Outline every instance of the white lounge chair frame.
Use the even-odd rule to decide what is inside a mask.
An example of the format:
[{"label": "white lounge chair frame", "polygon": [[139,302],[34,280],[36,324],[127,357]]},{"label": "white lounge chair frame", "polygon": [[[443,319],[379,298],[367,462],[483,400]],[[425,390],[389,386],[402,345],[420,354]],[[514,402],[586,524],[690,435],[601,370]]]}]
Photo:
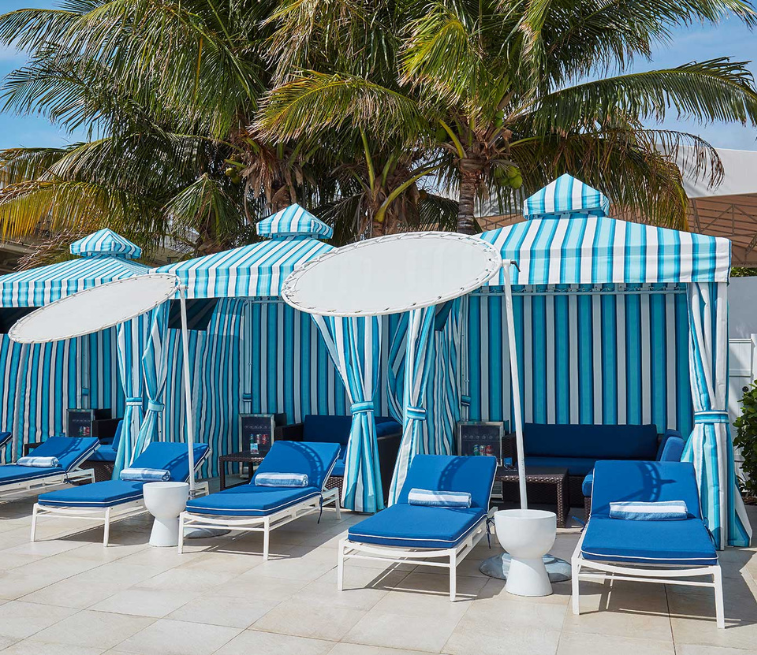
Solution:
[{"label": "white lounge chair frame", "polygon": [[[581,580],[589,580],[603,582],[609,579],[616,580],[713,588],[715,596],[716,620],[717,628],[725,628],[723,589],[721,568],[719,564],[691,568],[684,565],[651,565],[646,569],[644,565],[622,564],[608,561],[602,562],[585,559],[582,554],[582,546],[586,531],[584,530],[572,557],[572,602],[573,614],[580,615],[580,605],[579,584]],[[709,577],[712,581],[682,580],[678,578],[693,578]],[[594,572],[582,572],[583,568]]]},{"label": "white lounge chair frame", "polygon": [[93,469],[82,469],[77,466],[69,472],[63,472],[41,477],[0,485],[0,501],[25,495],[31,492],[44,489],[51,487],[64,486],[71,482],[95,482],[95,474]]},{"label": "white lounge chair frame", "polygon": [[263,516],[235,516],[230,514],[226,516],[201,514],[185,511],[180,515],[178,553],[183,553],[184,534],[186,530],[193,528],[213,528],[237,531],[263,532],[263,559],[268,561],[269,555],[270,532],[275,529],[302,517],[320,510],[328,504],[334,503],[337,521],[341,519],[341,512],[338,488],[324,490],[321,495],[312,497],[274,513]]},{"label": "white lounge chair frame", "polygon": [[[71,519],[87,520],[103,524],[104,528],[103,543],[104,548],[109,545],[110,524],[114,521],[142,513],[147,511],[143,497],[133,501],[105,507],[78,506],[74,504],[62,506],[51,506],[35,503],[33,509],[30,541],[35,542],[37,521],[40,516],[49,515]],[[197,482],[195,488],[195,495],[207,495],[209,491],[208,482]]]},{"label": "white lounge chair frame", "polygon": [[458,565],[469,555],[472,550],[486,534],[488,522],[496,512],[496,508],[492,508],[474,527],[463,541],[454,548],[442,549],[409,549],[397,546],[385,546],[354,541],[347,538],[340,540],[338,550],[337,588],[343,592],[344,562],[350,559],[361,559],[379,561],[398,564],[409,563],[425,566],[449,569],[449,591],[450,601],[455,601],[456,595],[456,570]]}]

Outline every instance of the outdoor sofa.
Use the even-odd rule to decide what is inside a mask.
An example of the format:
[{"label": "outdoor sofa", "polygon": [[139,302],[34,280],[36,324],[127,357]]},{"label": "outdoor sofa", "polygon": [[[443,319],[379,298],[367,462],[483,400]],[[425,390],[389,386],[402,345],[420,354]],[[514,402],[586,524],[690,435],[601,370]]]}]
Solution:
[{"label": "outdoor sofa", "polygon": [[[717,627],[724,627],[722,575],[712,537],[702,517],[694,466],[689,462],[600,461],[594,469],[593,512],[572,556],[572,601],[574,614],[580,614],[579,586],[582,580],[604,581],[609,576],[617,580],[706,587],[714,589]],[[688,514],[681,520],[635,520],[612,518],[610,504],[617,502],[668,502],[684,500]]]},{"label": "outdoor sofa", "polygon": [[[303,422],[282,427],[279,438],[292,441],[336,443],[340,445],[339,456],[329,479],[326,483],[326,488],[338,488],[341,497],[345,464],[345,458],[353,416],[305,415]],[[383,488],[384,499],[387,499],[402,435],[402,426],[392,418],[375,416],[379,463]]]},{"label": "outdoor sofa", "polygon": [[[326,483],[335,465],[339,451],[339,444],[284,441],[276,441],[257,469],[249,483],[235,486],[207,496],[190,500],[180,518],[178,550],[182,552],[185,531],[194,528],[219,528],[234,531],[263,532],[263,557],[267,560],[269,556],[270,532],[294,520],[315,512],[321,512],[324,505],[334,503],[337,519],[341,519],[339,493],[337,488],[326,489]],[[256,483],[260,475],[285,474],[292,476],[308,476],[303,485],[279,486],[261,486]]]},{"label": "outdoor sofa", "polygon": [[99,446],[98,439],[91,437],[57,437],[50,437],[33,451],[34,457],[45,458],[52,457],[58,460],[59,465],[55,467],[36,467],[13,464],[0,465],[0,500],[47,487],[78,482],[95,482],[92,470],[82,470],[81,465]]},{"label": "outdoor sofa", "polygon": [[[31,542],[35,541],[37,520],[39,516],[47,514],[74,519],[90,520],[104,523],[103,545],[108,546],[111,521],[146,511],[144,503],[143,488],[145,482],[139,481],[107,480],[84,486],[69,488],[40,495],[37,502],[34,506],[31,530]],[[134,461],[130,468],[154,469],[169,471],[171,481],[187,481],[189,477],[189,462],[187,445],[183,443],[169,443],[155,442],[150,444]],[[208,444],[194,444],[195,470],[200,466],[209,453]],[[203,484],[207,494],[207,483]]]},{"label": "outdoor sofa", "polygon": [[[654,461],[662,451],[669,436],[681,434],[671,430],[660,436],[654,424],[640,425],[543,424],[537,423],[525,423],[523,427],[525,458],[525,466],[567,468],[569,476],[569,495],[573,503],[583,496],[582,491],[584,479],[594,468],[596,462],[602,460],[635,460]],[[514,437],[507,440],[505,446],[506,455],[515,456]],[[532,502],[539,502],[538,498],[531,498]]]},{"label": "outdoor sofa", "polygon": [[[492,457],[464,457],[433,455],[417,455],[412,461],[396,504],[350,527],[346,538],[340,541],[338,552],[338,589],[343,590],[344,562],[350,559],[376,559],[387,562],[406,563],[449,569],[449,592],[451,602],[456,598],[456,568],[487,533],[489,521],[495,511],[488,508],[496,469],[496,459]],[[425,490],[435,492],[469,492],[471,506],[464,508],[410,504],[409,498],[411,490]]]}]

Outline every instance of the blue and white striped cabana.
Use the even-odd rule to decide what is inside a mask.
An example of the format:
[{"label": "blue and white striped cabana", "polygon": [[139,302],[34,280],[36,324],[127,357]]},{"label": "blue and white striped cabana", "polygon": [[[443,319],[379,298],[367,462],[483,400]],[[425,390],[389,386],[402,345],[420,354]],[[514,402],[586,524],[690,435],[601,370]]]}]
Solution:
[{"label": "blue and white striped cabana", "polygon": [[[727,285],[730,268],[729,240],[616,220],[605,215],[609,204],[602,194],[566,174],[524,202],[525,221],[482,234],[482,238],[497,246],[505,261],[516,261],[520,270],[513,269],[516,332],[525,421],[549,423],[656,424],[659,432],[672,427],[690,435],[684,457],[697,464],[704,515],[720,546],[748,544],[750,530],[735,483],[726,401],[727,319]],[[503,299],[499,289],[503,277],[493,279],[487,288],[469,297],[465,383],[470,401],[469,416],[474,419],[511,420],[511,403]]]},{"label": "blue and white striped cabana", "polygon": [[[52,435],[63,434],[66,408],[108,407],[121,416],[125,408],[125,398],[118,372],[118,360],[133,361],[137,371],[141,349],[118,352],[118,329],[114,328],[76,339],[39,345],[22,345],[11,342],[6,333],[0,337],[0,396],[2,400],[1,429],[12,431],[14,438],[11,447],[14,460],[21,454],[23,444],[39,442]],[[70,250],[77,258],[51,265],[0,276],[0,305],[3,309],[42,306],[69,295],[108,282],[146,273],[149,268],[132,260],[142,255],[139,247],[108,229],[104,229],[71,244]]]}]

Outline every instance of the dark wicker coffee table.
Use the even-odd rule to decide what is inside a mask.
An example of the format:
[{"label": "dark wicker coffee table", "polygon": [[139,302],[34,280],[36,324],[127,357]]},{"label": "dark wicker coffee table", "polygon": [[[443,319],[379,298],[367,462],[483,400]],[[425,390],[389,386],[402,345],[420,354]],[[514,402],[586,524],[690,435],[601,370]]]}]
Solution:
[{"label": "dark wicker coffee table", "polygon": [[219,456],[220,486],[221,490],[228,488],[226,484],[226,463],[240,463],[248,465],[248,479],[252,478],[254,468],[263,461],[263,456],[256,453],[254,454],[250,451],[243,451]]},{"label": "dark wicker coffee table", "polygon": [[[529,503],[538,504],[556,502],[557,527],[565,527],[570,506],[568,469],[555,467],[526,467],[526,479]],[[497,468],[495,479],[505,485],[515,485],[515,493],[518,497],[518,472],[516,468],[508,469],[501,466]],[[548,488],[554,486],[554,490]]]}]

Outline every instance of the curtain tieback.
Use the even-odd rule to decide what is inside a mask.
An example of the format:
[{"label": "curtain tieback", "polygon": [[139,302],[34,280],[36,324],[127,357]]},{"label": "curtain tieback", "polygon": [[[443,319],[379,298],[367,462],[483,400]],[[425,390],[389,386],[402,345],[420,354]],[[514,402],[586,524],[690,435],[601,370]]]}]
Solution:
[{"label": "curtain tieback", "polygon": [[706,411],[694,412],[694,424],[700,424],[730,423],[730,419],[728,411],[720,410],[710,410]]},{"label": "curtain tieback", "polygon": [[245,401],[252,401],[253,397],[251,393],[243,393],[242,396],[242,400]]},{"label": "curtain tieback", "polygon": [[420,407],[408,406],[406,409],[406,417],[411,420],[426,421],[426,410]]},{"label": "curtain tieback", "polygon": [[162,412],[165,408],[164,404],[148,400],[147,407],[148,411],[158,412]]},{"label": "curtain tieback", "polygon": [[463,395],[462,397],[461,395],[461,405],[464,406],[470,406],[471,404],[471,397],[467,395]]},{"label": "curtain tieback", "polygon": [[372,401],[365,401],[351,404],[350,409],[351,414],[353,415],[361,413],[368,413],[374,411],[374,405]]},{"label": "curtain tieback", "polygon": [[125,402],[126,406],[133,406],[131,407],[137,406],[141,407],[143,404],[143,398],[141,397],[127,397]]}]

